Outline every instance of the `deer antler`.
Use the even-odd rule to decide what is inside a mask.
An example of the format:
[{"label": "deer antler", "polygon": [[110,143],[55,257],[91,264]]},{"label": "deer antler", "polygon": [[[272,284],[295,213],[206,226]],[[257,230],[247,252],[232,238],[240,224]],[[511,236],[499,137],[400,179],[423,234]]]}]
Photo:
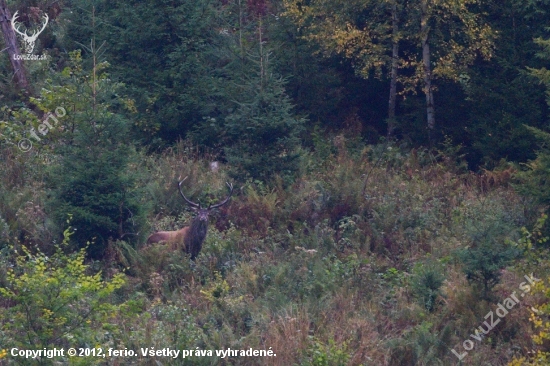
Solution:
[{"label": "deer antler", "polygon": [[181,186],[183,182],[188,178],[186,177],[181,181],[180,181],[178,185],[179,191],[184,200],[192,207],[198,209],[200,209],[200,203],[195,203],[189,200],[183,193],[181,189]]},{"label": "deer antler", "polygon": [[212,209],[217,208],[227,203],[231,197],[233,190],[233,186],[231,183],[227,182],[226,183],[230,192],[226,199],[221,202],[221,203],[209,206],[209,209]]},{"label": "deer antler", "polygon": [[[227,182],[226,183],[229,189],[229,195],[221,202],[217,204],[213,205],[209,205],[208,210],[213,209],[220,207],[228,202],[232,195],[233,190],[233,186],[231,183]],[[201,208],[200,203],[197,203],[193,202],[186,197],[183,193],[181,187],[182,183],[189,177],[185,177],[183,180],[178,183],[178,185],[179,191],[184,200],[192,207],[196,209],[200,209]]]}]

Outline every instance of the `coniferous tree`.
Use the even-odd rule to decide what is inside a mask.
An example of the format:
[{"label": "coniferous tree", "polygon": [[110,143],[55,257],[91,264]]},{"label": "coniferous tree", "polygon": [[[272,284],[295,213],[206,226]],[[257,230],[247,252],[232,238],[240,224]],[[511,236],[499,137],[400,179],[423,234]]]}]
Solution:
[{"label": "coniferous tree", "polygon": [[[222,42],[218,43],[216,53],[219,64],[225,65],[213,70],[218,79],[215,95],[219,100],[218,115],[207,115],[194,131],[192,135],[195,141],[212,145],[221,149],[225,158],[233,168],[235,178],[241,180],[251,179],[268,182],[276,175],[281,176],[287,183],[291,181],[298,164],[300,142],[299,135],[304,126],[304,119],[296,117],[293,112],[293,105],[285,90],[286,80],[275,72],[272,57],[274,52],[268,45],[269,35],[265,32],[269,27],[268,9],[272,5],[263,0],[246,2],[238,0],[227,4],[222,24],[229,26],[222,29]],[[236,28],[228,27],[233,24]]]},{"label": "coniferous tree", "polygon": [[[216,34],[216,25],[211,0],[167,2],[159,0],[151,1],[134,0],[121,2],[102,0],[70,0],[72,12],[65,15],[68,21],[66,47],[72,49],[86,43],[93,37],[104,40],[107,44],[105,55],[112,65],[111,72],[113,79],[125,82],[124,93],[135,100],[134,127],[137,136],[148,142],[152,141],[154,137],[159,137],[168,142],[172,142],[182,137],[216,107],[212,95],[215,88],[208,68],[209,45],[215,43],[212,39]],[[95,21],[91,20],[92,10],[95,14]]]},{"label": "coniferous tree", "polygon": [[291,102],[285,91],[285,81],[280,77],[272,73],[268,60],[269,53],[262,51],[259,58],[255,63],[257,68],[256,74],[247,77],[242,81],[245,83],[242,94],[235,100],[236,108],[225,120],[224,126],[227,146],[225,152],[228,162],[235,167],[237,172],[254,179],[269,181],[276,173],[289,182],[297,168],[300,142],[299,135],[304,125],[304,120],[293,115]]},{"label": "coniferous tree", "polygon": [[116,109],[121,105],[116,95],[116,85],[111,84],[107,76],[103,71],[107,63],[95,63],[91,74],[81,69],[80,52],[75,52],[71,54],[72,66],[64,71],[60,86],[53,87],[48,99],[49,103],[62,103],[68,112],[64,120],[65,124],[64,143],[58,145],[56,151],[59,157],[59,164],[52,167],[49,176],[51,195],[48,205],[54,219],[61,227],[70,216],[70,225],[76,229],[73,239],[80,246],[90,242],[89,254],[93,257],[102,257],[109,239],[133,240],[139,232],[144,219],[143,205],[139,201],[140,195],[135,186],[137,172],[134,149],[128,140],[129,123]]},{"label": "coniferous tree", "polygon": [[[535,127],[529,126],[525,126],[535,137],[539,143],[539,149],[536,153],[536,159],[528,162],[527,165],[528,170],[520,173],[519,176],[522,184],[517,186],[520,192],[535,198],[539,203],[545,206],[547,210],[550,203],[550,133],[544,131]],[[530,69],[531,74],[537,78],[546,88],[546,101],[550,107],[550,70],[544,68],[539,69]],[[543,49],[538,54],[539,57],[546,60],[550,60],[550,39],[539,38],[534,41]]]},{"label": "coniferous tree", "polygon": [[482,10],[499,36],[495,40],[495,50],[491,62],[478,62],[465,74],[461,84],[466,95],[462,97],[465,104],[463,109],[467,114],[464,118],[464,123],[455,127],[461,127],[462,133],[450,125],[447,132],[468,147],[467,158],[473,168],[483,163],[488,168],[494,167],[503,158],[513,161],[526,161],[535,157],[536,139],[523,125],[543,128],[547,121],[547,107],[544,100],[544,89],[526,71],[526,67],[541,68],[545,63],[544,59],[533,57],[540,49],[532,39],[547,35],[545,28],[550,18],[544,2],[507,0],[484,2]]}]

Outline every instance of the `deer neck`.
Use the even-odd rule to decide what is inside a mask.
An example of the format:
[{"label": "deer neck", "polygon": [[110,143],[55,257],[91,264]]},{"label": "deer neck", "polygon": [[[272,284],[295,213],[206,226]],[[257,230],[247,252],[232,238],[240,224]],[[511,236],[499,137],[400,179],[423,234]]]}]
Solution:
[{"label": "deer neck", "polygon": [[202,247],[203,242],[206,236],[208,224],[208,220],[200,220],[199,218],[195,218],[190,225],[189,230],[186,236],[185,241],[186,251],[191,255],[191,259],[194,259],[199,253]]}]

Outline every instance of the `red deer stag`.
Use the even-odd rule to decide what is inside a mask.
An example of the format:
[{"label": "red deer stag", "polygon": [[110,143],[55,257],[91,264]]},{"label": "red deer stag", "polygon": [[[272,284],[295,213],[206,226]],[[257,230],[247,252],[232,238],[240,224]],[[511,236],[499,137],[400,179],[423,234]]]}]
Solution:
[{"label": "red deer stag", "polygon": [[230,183],[226,183],[229,189],[229,194],[226,199],[219,203],[214,205],[210,205],[206,208],[202,208],[200,203],[195,203],[189,200],[182,192],[181,186],[187,177],[178,184],[179,191],[184,200],[190,205],[193,210],[197,212],[197,216],[192,221],[190,225],[175,231],[160,231],[153,234],[147,239],[147,245],[160,242],[165,242],[170,245],[173,249],[180,248],[190,255],[191,259],[194,260],[201,250],[203,242],[207,234],[208,218],[211,210],[218,208],[226,203],[230,200],[233,190],[233,185]]}]

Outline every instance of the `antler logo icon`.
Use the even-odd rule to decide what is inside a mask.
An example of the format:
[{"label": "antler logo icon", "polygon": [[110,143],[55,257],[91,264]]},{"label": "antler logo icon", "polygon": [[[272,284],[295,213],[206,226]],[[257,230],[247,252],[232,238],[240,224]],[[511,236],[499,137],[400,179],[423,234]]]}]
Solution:
[{"label": "antler logo icon", "polygon": [[37,38],[41,34],[48,24],[49,18],[47,14],[43,17],[45,18],[45,23],[39,31],[34,31],[32,35],[28,35],[26,30],[24,33],[20,31],[16,25],[16,20],[18,17],[18,11],[16,11],[13,16],[11,20],[11,24],[15,32],[22,36],[25,44],[25,53],[30,54],[33,52]]}]

